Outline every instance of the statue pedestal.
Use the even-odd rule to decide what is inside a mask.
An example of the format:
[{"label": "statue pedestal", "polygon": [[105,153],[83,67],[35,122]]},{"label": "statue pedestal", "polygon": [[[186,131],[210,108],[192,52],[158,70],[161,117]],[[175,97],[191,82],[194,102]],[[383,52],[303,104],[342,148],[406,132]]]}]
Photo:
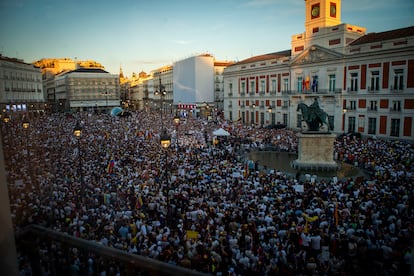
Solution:
[{"label": "statue pedestal", "polygon": [[292,167],[296,169],[303,170],[301,169],[316,171],[332,171],[338,169],[338,165],[333,159],[333,154],[334,142],[337,135],[329,133],[313,132],[309,131],[309,132],[298,133],[299,144],[298,145],[298,159],[292,162]]}]

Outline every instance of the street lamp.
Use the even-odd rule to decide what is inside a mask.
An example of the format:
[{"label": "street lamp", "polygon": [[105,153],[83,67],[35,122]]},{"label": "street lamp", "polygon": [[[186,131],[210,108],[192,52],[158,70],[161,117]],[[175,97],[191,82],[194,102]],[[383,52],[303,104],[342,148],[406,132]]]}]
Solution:
[{"label": "street lamp", "polygon": [[171,136],[167,133],[166,129],[163,129],[161,134],[160,137],[160,143],[162,147],[166,149],[167,148],[170,146],[171,142]]},{"label": "street lamp", "polygon": [[[167,154],[167,150],[164,155],[165,160],[164,161],[164,167],[165,165],[164,172],[164,180],[167,187],[166,191],[167,203],[167,215],[166,219],[169,226],[171,220],[170,199],[170,191],[171,189],[170,184],[168,178],[168,173]],[[165,149],[166,150],[168,149],[171,143],[171,138],[169,134],[167,133],[166,129],[163,129],[161,134],[160,137],[160,141],[161,147]]]},{"label": "street lamp", "polygon": [[176,127],[176,141],[177,151],[178,149],[178,136],[179,138],[178,132],[178,128],[180,121],[180,117],[176,114],[174,118],[173,119],[174,123]]},{"label": "street lamp", "polygon": [[74,129],[73,130],[73,134],[77,139],[78,157],[79,155],[78,172],[80,177],[81,189],[83,189],[83,179],[82,160],[82,156],[81,151],[80,140],[82,133],[82,128],[79,123],[78,121]]},{"label": "street lamp", "polygon": [[3,119],[4,123],[8,124],[10,121],[10,117],[6,114]]},{"label": "street lamp", "polygon": [[161,105],[160,111],[161,109],[161,121],[162,119],[162,114],[164,106],[164,96],[166,95],[166,91],[164,85],[162,85],[161,80],[161,76],[159,76],[159,86],[157,90],[155,91],[155,95],[160,95],[161,104],[160,107]]},{"label": "street lamp", "polygon": [[[25,132],[26,139],[25,143],[26,149],[26,160],[27,168],[31,167],[30,166],[29,159],[30,157],[28,145],[28,129],[30,124],[28,120],[25,118],[22,123],[22,126]],[[31,172],[31,168],[29,171]]]},{"label": "street lamp", "polygon": [[273,120],[272,122],[271,119],[272,108],[270,105],[267,110],[269,114],[269,118],[268,123],[269,125],[273,124]]}]

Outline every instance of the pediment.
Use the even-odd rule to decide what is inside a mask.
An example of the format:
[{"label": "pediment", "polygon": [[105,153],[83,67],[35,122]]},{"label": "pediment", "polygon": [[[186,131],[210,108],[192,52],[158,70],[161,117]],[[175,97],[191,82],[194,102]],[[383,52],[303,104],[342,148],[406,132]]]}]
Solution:
[{"label": "pediment", "polygon": [[333,60],[337,60],[342,58],[343,56],[342,54],[322,47],[320,46],[315,45],[308,48],[296,57],[294,59],[291,63],[292,65],[296,65],[307,64],[316,63]]}]

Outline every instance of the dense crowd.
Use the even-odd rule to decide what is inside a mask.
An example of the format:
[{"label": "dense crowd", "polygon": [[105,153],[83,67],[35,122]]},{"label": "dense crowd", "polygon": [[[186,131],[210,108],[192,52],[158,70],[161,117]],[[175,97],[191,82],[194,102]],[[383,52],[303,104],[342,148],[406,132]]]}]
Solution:
[{"label": "dense crowd", "polygon": [[[30,118],[29,129],[21,129],[21,119],[16,118],[7,125],[2,126],[13,222],[16,232],[33,223],[88,240],[172,264],[215,275],[335,275],[373,273],[377,275],[407,275],[412,262],[414,200],[414,150],[411,144],[377,139],[362,139],[344,134],[335,141],[335,159],[349,163],[366,171],[367,177],[337,179],[296,177],[278,170],[249,169],[243,157],[243,146],[255,147],[268,146],[281,151],[297,152],[297,139],[294,131],[287,129],[265,129],[245,126],[219,118],[209,121],[189,116],[182,117],[179,126],[172,123],[173,114],[164,114],[163,122],[156,113],[133,112],[127,117],[113,117],[106,114],[77,113],[72,115],[54,114]],[[111,265],[97,267],[98,256],[80,256],[74,247],[73,261],[68,265],[74,273],[115,275],[120,272]],[[166,150],[158,145],[162,128],[172,135],[172,145]],[[24,275],[34,272],[24,253],[20,252],[20,269]],[[212,131],[221,127],[230,132],[230,136],[214,143]],[[43,275],[53,275],[52,265],[45,260],[40,266]],[[77,123],[83,128],[81,138],[75,137],[72,132]],[[41,249],[43,255],[58,251],[49,247]]]}]

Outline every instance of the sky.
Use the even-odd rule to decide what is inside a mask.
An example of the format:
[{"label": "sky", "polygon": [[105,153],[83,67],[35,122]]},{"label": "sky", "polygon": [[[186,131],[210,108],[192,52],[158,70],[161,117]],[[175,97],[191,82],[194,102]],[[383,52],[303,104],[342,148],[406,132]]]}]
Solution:
[{"label": "sky", "polygon": [[[130,77],[133,72],[150,71],[186,58],[208,52],[218,61],[239,61],[254,56],[290,49],[291,36],[305,32],[305,0],[160,0],[156,1],[126,0],[0,0],[0,52],[3,56],[22,59],[28,63],[45,58],[68,58],[80,60],[93,60],[102,64],[109,73],[119,74],[121,67],[125,76]],[[367,32],[379,32],[414,26],[414,0],[343,0],[341,16],[343,22],[367,28]]]}]

